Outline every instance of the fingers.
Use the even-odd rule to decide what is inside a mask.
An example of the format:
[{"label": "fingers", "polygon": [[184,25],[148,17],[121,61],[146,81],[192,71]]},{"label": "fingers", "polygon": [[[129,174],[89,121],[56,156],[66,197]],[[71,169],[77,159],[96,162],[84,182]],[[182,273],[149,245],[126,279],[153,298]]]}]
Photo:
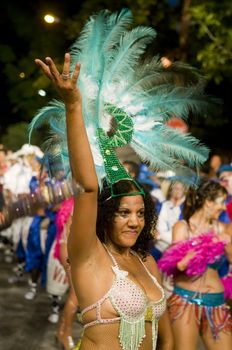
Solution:
[{"label": "fingers", "polygon": [[68,75],[69,75],[70,71],[70,54],[68,53],[66,53],[64,58],[63,73],[61,74]]},{"label": "fingers", "polygon": [[48,78],[53,81],[53,82],[58,80],[59,76],[60,76],[58,71],[54,63],[50,57],[46,57],[45,59],[46,63],[45,64],[42,60],[38,59],[35,60],[35,63],[40,66],[40,67]]},{"label": "fingers", "polygon": [[55,81],[58,81],[60,77],[60,74],[56,67],[55,63],[53,61],[50,57],[46,57],[45,60],[50,70],[52,77]]},{"label": "fingers", "polygon": [[44,62],[39,59],[35,59],[35,63],[41,68],[46,76],[50,79],[52,79],[51,73],[49,68]]},{"label": "fingers", "polygon": [[[66,53],[64,59],[63,71],[62,76],[69,76],[70,74],[70,69],[71,57],[69,53]],[[72,75],[71,82],[74,84],[76,84],[79,74],[80,70],[80,65],[81,64],[77,63],[74,70]]]},{"label": "fingers", "polygon": [[[46,63],[39,59],[36,59],[35,62],[43,71],[47,77],[58,84],[63,83],[63,81],[69,80],[70,82],[69,78],[64,79],[64,76],[69,76],[70,72],[70,64],[71,60],[70,55],[69,53],[66,53],[64,59],[63,72],[64,73],[60,74],[56,67],[55,63],[53,61],[50,57],[46,57],[45,59]],[[71,80],[72,84],[76,85],[80,71],[80,63],[77,63],[74,69]]]},{"label": "fingers", "polygon": [[75,85],[77,82],[80,71],[80,67],[81,67],[80,63],[77,63],[73,72],[72,81]]}]

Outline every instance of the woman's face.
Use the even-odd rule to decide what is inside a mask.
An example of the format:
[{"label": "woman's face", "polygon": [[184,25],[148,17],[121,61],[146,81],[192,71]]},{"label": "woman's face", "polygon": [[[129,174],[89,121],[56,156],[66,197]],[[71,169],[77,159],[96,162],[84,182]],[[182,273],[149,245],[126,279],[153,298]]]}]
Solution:
[{"label": "woman's face", "polygon": [[178,182],[173,184],[171,189],[171,193],[170,197],[174,199],[178,200],[182,199],[185,195],[185,188],[184,184],[180,183],[179,184]]},{"label": "woman's face", "polygon": [[138,237],[143,229],[145,224],[145,220],[144,215],[145,211],[143,198],[140,194],[135,196],[126,196],[121,198],[120,204],[118,209],[115,214],[113,222],[109,233],[111,241],[118,246],[123,247],[131,247],[135,244]]},{"label": "woman's face", "polygon": [[232,172],[230,171],[225,171],[221,173],[219,178],[220,182],[221,185],[227,190],[228,194],[232,195]]},{"label": "woman's face", "polygon": [[210,219],[215,220],[217,220],[220,215],[222,212],[222,211],[226,209],[226,207],[225,203],[226,197],[225,195],[218,196],[215,200],[208,202],[210,207],[209,206]]},{"label": "woman's face", "polygon": [[210,167],[216,171],[218,170],[222,162],[220,156],[216,155],[215,155],[211,157],[210,162]]}]

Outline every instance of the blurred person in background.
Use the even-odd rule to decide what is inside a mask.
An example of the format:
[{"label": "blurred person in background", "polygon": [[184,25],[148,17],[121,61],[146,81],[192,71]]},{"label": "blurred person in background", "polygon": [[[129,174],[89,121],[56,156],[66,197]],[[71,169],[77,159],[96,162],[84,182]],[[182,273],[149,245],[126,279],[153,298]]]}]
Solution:
[{"label": "blurred person in background", "polygon": [[219,181],[224,188],[226,189],[227,193],[226,203],[226,207],[225,211],[223,211],[219,218],[221,222],[230,223],[232,220],[232,164],[222,164],[218,170],[218,175]]},{"label": "blurred person in background", "polygon": [[139,172],[138,177],[138,182],[150,193],[154,203],[155,208],[157,215],[159,212],[161,207],[161,203],[165,200],[165,196],[161,188],[161,184],[159,178],[158,178],[156,173],[150,170],[148,165],[141,163]]},{"label": "blurred person in background", "polygon": [[212,154],[209,159],[208,164],[208,177],[214,179],[216,179],[218,174],[218,171],[220,167],[222,164],[222,157],[218,154]]},{"label": "blurred person in background", "polygon": [[183,215],[184,219],[177,222],[173,228],[173,245],[168,248],[158,263],[158,266],[165,275],[172,276],[174,280],[174,289],[172,294],[168,300],[168,306],[174,334],[175,350],[197,350],[198,336],[201,335],[204,343],[208,350],[230,350],[232,347],[232,322],[228,307],[225,301],[225,290],[218,271],[225,258],[232,263],[232,235],[228,233],[226,224],[219,222],[218,218],[221,212],[225,209],[226,191],[219,183],[211,180],[204,180],[197,190],[189,189],[184,205]]},{"label": "blurred person in background", "polygon": [[135,162],[130,160],[126,160],[122,162],[122,163],[130,175],[130,176],[136,180],[137,180],[139,173],[140,168],[139,164],[138,164]]},{"label": "blurred person in background", "polygon": [[173,226],[177,221],[182,219],[183,215],[183,205],[187,189],[187,186],[177,179],[174,183],[173,181],[170,185],[167,196],[167,199],[162,203],[160,212],[158,217],[157,228],[157,240],[154,247],[152,256],[153,255],[157,261],[161,257],[163,252],[171,245],[172,241],[172,230]]},{"label": "blurred person in background", "polygon": [[1,211],[5,203],[4,199],[3,188],[3,183],[4,175],[7,169],[6,155],[6,151],[3,146],[4,145],[0,145],[0,211]]},{"label": "blurred person in background", "polygon": [[63,202],[58,213],[56,221],[57,227],[57,232],[55,248],[55,257],[59,259],[59,260],[66,272],[69,285],[69,289],[68,294],[66,297],[65,304],[61,315],[56,334],[56,337],[58,344],[62,345],[64,350],[69,350],[73,349],[75,345],[73,340],[72,333],[72,329],[73,323],[76,317],[78,307],[78,303],[77,299],[72,283],[70,271],[70,266],[67,262],[68,257],[67,244],[68,235],[69,235],[72,218],[74,201],[72,196]]},{"label": "blurred person in background", "polygon": [[[36,146],[25,144],[17,152],[11,153],[7,156],[7,169],[3,176],[3,190],[5,203],[9,210],[14,212],[16,210],[19,214],[25,204],[25,199],[29,196],[30,192],[30,181],[32,177],[33,173],[33,169],[30,160],[33,159],[38,155],[40,156],[43,155],[42,151]],[[24,218],[19,217],[22,215],[15,215],[15,216],[11,226],[7,228],[3,234],[6,234],[11,246],[9,249],[5,250],[6,257],[8,261],[12,261],[13,257],[19,246],[21,235],[23,228],[24,222]],[[14,208],[17,201],[19,207]]]}]

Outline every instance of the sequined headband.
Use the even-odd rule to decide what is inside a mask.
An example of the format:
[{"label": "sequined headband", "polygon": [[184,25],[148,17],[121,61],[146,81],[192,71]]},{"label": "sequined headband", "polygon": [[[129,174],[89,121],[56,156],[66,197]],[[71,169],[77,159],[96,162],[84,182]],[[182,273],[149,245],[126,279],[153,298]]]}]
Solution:
[{"label": "sequined headband", "polygon": [[[115,148],[124,146],[130,143],[132,138],[133,130],[133,122],[131,117],[125,112],[121,109],[114,106],[114,105],[107,103],[105,106],[106,111],[114,118],[117,123],[117,130],[112,136],[108,136],[103,129],[99,128],[97,130],[97,134],[100,151],[104,161],[104,166],[106,174],[106,181],[111,193],[111,198],[128,195],[131,196],[140,194],[145,195],[144,191],[139,185],[129,174],[119,160],[115,152]],[[115,194],[113,190],[113,184],[114,184],[122,180],[128,180],[132,182],[138,190],[129,193],[125,193]]]}]

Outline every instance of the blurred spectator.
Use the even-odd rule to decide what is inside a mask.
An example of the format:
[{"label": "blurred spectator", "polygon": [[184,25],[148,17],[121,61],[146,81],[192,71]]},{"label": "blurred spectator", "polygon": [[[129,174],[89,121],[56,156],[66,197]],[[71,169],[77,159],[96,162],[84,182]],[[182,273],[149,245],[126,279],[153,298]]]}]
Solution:
[{"label": "blurred spectator", "polygon": [[123,164],[126,169],[132,178],[137,179],[139,174],[140,167],[139,166],[136,162],[130,160],[126,160],[122,162],[124,163]]},{"label": "blurred spectator", "polygon": [[227,194],[226,205],[226,210],[222,212],[219,218],[219,220],[225,223],[230,223],[232,220],[232,214],[230,209],[232,204],[232,164],[225,164],[221,165],[218,171],[218,176],[220,183],[226,190],[228,195]]},{"label": "blurred spectator", "polygon": [[153,250],[152,254],[157,261],[161,257],[163,252],[169,247],[172,241],[172,227],[177,221],[182,219],[183,201],[184,203],[187,188],[182,182],[178,181],[170,184],[168,192],[167,199],[162,204],[158,219],[157,226],[157,230],[158,234],[157,241]]},{"label": "blurred spectator", "polygon": [[217,174],[219,169],[222,164],[222,160],[221,156],[217,154],[213,154],[210,158],[209,161],[209,170],[208,177],[211,178],[217,178]]},{"label": "blurred spectator", "polygon": [[7,171],[5,172],[3,184],[6,195],[11,200],[23,197],[30,192],[29,184],[32,177],[35,172],[38,172],[40,166],[35,160],[36,157],[41,157],[42,159],[43,154],[41,150],[37,146],[33,146],[28,144],[24,144],[19,151],[13,153],[8,156],[8,160],[10,163]]},{"label": "blurred spectator", "polygon": [[3,146],[4,145],[0,145],[0,211],[2,210],[5,203],[4,198],[3,189],[4,175],[7,169],[6,156],[6,152]]}]

